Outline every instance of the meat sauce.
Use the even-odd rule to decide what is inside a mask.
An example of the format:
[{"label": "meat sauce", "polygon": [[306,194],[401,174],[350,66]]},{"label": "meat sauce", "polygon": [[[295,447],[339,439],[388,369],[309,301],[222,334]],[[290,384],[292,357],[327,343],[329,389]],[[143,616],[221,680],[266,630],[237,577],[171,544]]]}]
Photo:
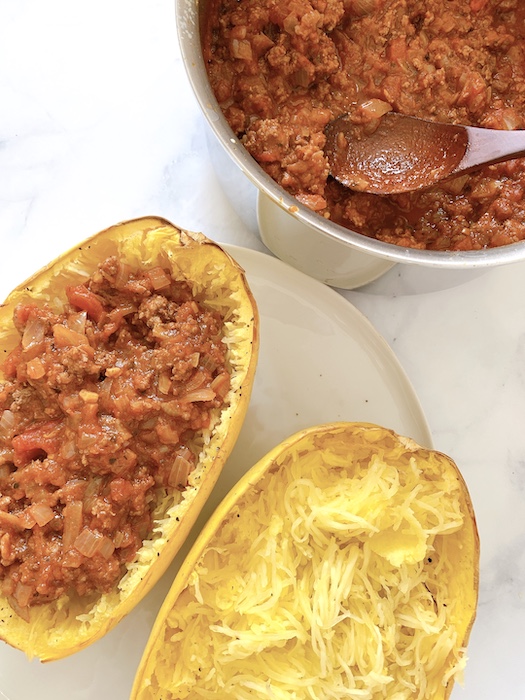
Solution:
[{"label": "meat sauce", "polygon": [[525,239],[525,159],[518,159],[487,167],[420,192],[380,197],[347,189],[330,177],[324,150],[324,127],[333,119],[347,112],[354,122],[374,127],[379,117],[389,111],[440,121],[500,129],[525,129],[525,5],[518,0],[304,0],[211,0],[203,30],[203,51],[212,88],[229,124],[249,151],[271,177],[297,199],[326,218],[365,235],[402,246],[436,250],[476,250],[509,244]]},{"label": "meat sauce", "polygon": [[59,312],[48,305],[18,305],[13,316],[21,341],[3,363],[5,381],[0,388],[0,589],[20,615],[27,617],[29,606],[50,601],[71,592],[81,595],[111,591],[151,530],[154,507],[163,494],[184,489],[197,460],[191,442],[198,432],[210,427],[213,412],[222,406],[230,385],[223,334],[223,319],[194,298],[188,284],[174,280],[161,267],[135,272],[113,257],[106,260],[86,283],[67,288],[67,301]]}]

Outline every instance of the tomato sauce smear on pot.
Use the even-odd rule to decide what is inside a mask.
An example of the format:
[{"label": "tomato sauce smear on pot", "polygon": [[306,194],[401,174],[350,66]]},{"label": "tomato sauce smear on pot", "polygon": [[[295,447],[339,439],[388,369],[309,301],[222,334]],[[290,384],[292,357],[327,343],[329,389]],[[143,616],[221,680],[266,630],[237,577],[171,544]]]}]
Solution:
[{"label": "tomato sauce smear on pot", "polygon": [[385,197],[350,191],[331,178],[324,151],[326,123],[346,112],[356,122],[373,130],[382,114],[390,111],[438,121],[501,129],[525,129],[525,4],[520,0],[337,0],[210,0],[202,30],[203,51],[210,82],[226,119],[249,152],[278,184],[314,211],[356,232],[404,247],[437,250],[476,250],[513,243],[525,239],[525,159],[517,159],[458,177],[424,191]]},{"label": "tomato sauce smear on pot", "polygon": [[47,305],[26,304],[16,307],[13,319],[21,340],[2,365],[5,379],[0,389],[0,589],[20,615],[28,619],[30,606],[50,601],[72,591],[81,596],[111,591],[151,530],[154,506],[168,491],[177,493],[185,489],[196,462],[195,448],[189,449],[195,435],[211,426],[213,412],[220,408],[230,387],[221,316],[194,298],[188,283],[176,281],[160,266],[136,272],[112,256],[103,262],[87,282],[67,288],[67,300],[60,312]]}]

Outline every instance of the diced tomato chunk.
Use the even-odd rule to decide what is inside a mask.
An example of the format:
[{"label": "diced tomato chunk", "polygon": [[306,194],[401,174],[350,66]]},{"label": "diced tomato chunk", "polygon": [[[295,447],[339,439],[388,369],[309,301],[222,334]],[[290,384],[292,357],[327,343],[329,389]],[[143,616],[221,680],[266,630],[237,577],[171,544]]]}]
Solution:
[{"label": "diced tomato chunk", "polygon": [[105,312],[104,307],[99,298],[84,285],[68,286],[66,290],[68,299],[71,305],[80,310],[86,311],[88,315],[95,323],[99,323]]},{"label": "diced tomato chunk", "polygon": [[489,0],[470,0],[470,7],[473,12],[478,12],[484,8],[488,1]]},{"label": "diced tomato chunk", "polygon": [[60,445],[60,421],[46,421],[37,424],[12,439],[12,444],[14,452],[14,464],[18,467],[24,466],[37,457],[44,455],[52,454],[58,450]]}]

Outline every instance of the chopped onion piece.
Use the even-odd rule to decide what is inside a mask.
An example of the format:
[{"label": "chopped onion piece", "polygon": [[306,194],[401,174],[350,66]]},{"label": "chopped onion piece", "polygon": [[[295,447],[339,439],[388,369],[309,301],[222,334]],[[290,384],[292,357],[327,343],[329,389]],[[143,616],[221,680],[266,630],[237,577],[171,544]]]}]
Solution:
[{"label": "chopped onion piece", "polygon": [[187,484],[187,480],[192,466],[189,461],[180,455],[177,455],[171,468],[168,478],[168,486],[175,488],[185,488]]},{"label": "chopped onion piece", "polygon": [[111,397],[111,394],[114,381],[113,375],[114,373],[109,370],[106,370],[106,376],[103,381],[99,383],[98,391],[100,399],[104,401],[109,401]]},{"label": "chopped onion piece", "polygon": [[444,190],[454,195],[459,195],[470,178],[469,174],[464,174],[445,181],[440,183],[440,187]]},{"label": "chopped onion piece", "polygon": [[79,396],[85,404],[96,404],[99,399],[98,393],[84,389],[79,390]]},{"label": "chopped onion piece", "polygon": [[83,519],[83,509],[81,501],[72,501],[64,507],[63,511],[64,525],[62,538],[64,550],[67,550],[73,546],[81,530]]},{"label": "chopped onion piece", "polygon": [[252,61],[252,48],[250,42],[247,40],[241,40],[233,39],[231,42],[230,49],[232,56],[237,59]]},{"label": "chopped onion piece", "polygon": [[80,534],[76,538],[74,542],[74,547],[83,555],[89,558],[93,557],[99,549],[102,538],[102,535],[93,531],[88,528],[84,528]]},{"label": "chopped onion piece", "polygon": [[230,387],[230,378],[229,374],[223,372],[216,377],[215,377],[211,384],[211,387],[218,396],[222,399],[225,397]]},{"label": "chopped onion piece", "polygon": [[352,5],[352,14],[355,16],[363,16],[370,13],[374,11],[375,7],[375,0],[353,0]]},{"label": "chopped onion piece", "polygon": [[161,267],[157,266],[147,271],[146,274],[155,290],[163,289],[170,286],[171,282],[171,278],[167,274]]},{"label": "chopped onion piece", "polygon": [[114,545],[116,548],[120,548],[124,542],[125,538],[124,534],[120,529],[115,535],[113,539]]},{"label": "chopped onion piece", "polygon": [[193,453],[191,451],[188,447],[182,447],[178,453],[179,455],[188,461],[192,462],[193,457]]},{"label": "chopped onion piece", "polygon": [[15,424],[15,414],[11,410],[7,409],[2,412],[0,419],[0,432],[4,434],[8,433],[14,428]]},{"label": "chopped onion piece", "polygon": [[62,559],[62,567],[71,569],[75,569],[80,567],[83,561],[82,555],[76,550],[72,548],[67,551],[64,555]]},{"label": "chopped onion piece", "polygon": [[198,352],[194,352],[189,356],[190,364],[194,367],[196,368],[199,364],[200,358],[200,353]]},{"label": "chopped onion piece", "polygon": [[19,605],[23,608],[27,607],[30,601],[32,593],[32,589],[31,587],[20,582],[18,582],[14,592],[13,596]]},{"label": "chopped onion piece", "polygon": [[209,355],[205,355],[203,359],[201,364],[203,369],[207,369],[208,371],[212,372],[217,368],[217,364]]},{"label": "chopped onion piece", "polygon": [[118,307],[118,312],[120,316],[126,316],[130,314],[135,313],[137,310],[137,306],[130,302],[124,302]]},{"label": "chopped onion piece", "polygon": [[91,479],[88,483],[84,496],[83,508],[87,513],[91,512],[103,483],[103,478],[99,476]]},{"label": "chopped onion piece", "polygon": [[[78,434],[77,446],[80,451],[89,451],[89,448],[94,446],[100,442],[100,434],[95,432],[83,432]],[[84,420],[86,420],[90,411],[94,411],[94,419],[96,416],[97,403],[91,404],[84,404],[85,410],[83,413]]]},{"label": "chopped onion piece", "polygon": [[76,444],[74,437],[71,437],[69,440],[63,443],[60,449],[60,455],[63,459],[68,460],[72,459],[76,454],[77,451]]},{"label": "chopped onion piece", "polygon": [[196,371],[190,378],[185,385],[186,392],[190,392],[196,389],[201,388],[205,384],[207,380],[207,376],[205,372],[201,371]]},{"label": "chopped onion piece", "polygon": [[85,334],[86,329],[87,315],[87,311],[81,311],[79,312],[71,313],[67,319],[67,325],[71,330],[76,332],[80,334]]},{"label": "chopped onion piece", "polygon": [[158,389],[160,393],[168,395],[171,387],[171,380],[170,376],[167,372],[163,372],[159,375],[158,384]]},{"label": "chopped onion piece", "polygon": [[39,357],[35,357],[28,362],[26,366],[27,370],[27,374],[29,379],[37,380],[42,378],[46,372],[45,367]]},{"label": "chopped onion piece", "polygon": [[73,347],[85,345],[89,345],[89,342],[86,336],[60,324],[55,324],[53,327],[53,334],[55,345],[61,348],[73,346]]},{"label": "chopped onion piece", "polygon": [[21,343],[24,351],[37,345],[39,345],[43,342],[45,335],[45,324],[43,320],[39,318],[34,319],[30,319],[25,327]]},{"label": "chopped onion piece", "polygon": [[214,391],[210,387],[206,387],[188,393],[181,397],[181,401],[187,403],[210,401],[214,399],[216,395]]},{"label": "chopped onion piece", "polygon": [[30,506],[28,510],[30,514],[34,519],[37,524],[42,527],[51,521],[54,517],[54,512],[52,508],[45,504],[37,503]]},{"label": "chopped onion piece", "polygon": [[377,98],[373,98],[362,102],[361,107],[362,111],[365,112],[368,118],[378,118],[391,111],[392,111],[392,107],[389,103],[384,101]]},{"label": "chopped onion piece", "polygon": [[98,548],[96,553],[99,553],[105,560],[109,559],[115,550],[115,546],[111,539],[107,536],[103,536],[99,542]]},{"label": "chopped onion piece", "polygon": [[173,417],[180,416],[183,411],[183,407],[181,407],[181,402],[178,400],[174,400],[172,401],[165,401],[161,403],[160,407],[162,411],[168,415]]},{"label": "chopped onion piece", "polygon": [[26,529],[32,529],[36,525],[36,521],[27,507],[23,512],[20,513],[20,519]]},{"label": "chopped onion piece", "polygon": [[118,264],[117,272],[115,278],[115,287],[118,289],[122,289],[128,281],[131,273],[131,265],[126,262],[121,260]]}]

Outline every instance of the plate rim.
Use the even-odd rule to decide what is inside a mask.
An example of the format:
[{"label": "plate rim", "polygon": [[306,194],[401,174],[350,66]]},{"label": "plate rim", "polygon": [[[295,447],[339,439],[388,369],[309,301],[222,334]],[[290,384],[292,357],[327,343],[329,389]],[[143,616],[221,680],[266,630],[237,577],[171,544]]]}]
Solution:
[{"label": "plate rim", "polygon": [[[409,398],[410,403],[417,412],[422,434],[416,438],[412,435],[405,436],[416,440],[420,445],[429,449],[435,449],[434,442],[430,426],[418,395],[405,369],[392,348],[366,315],[361,311],[348,299],[335,289],[297,269],[271,253],[267,253],[251,248],[228,243],[220,244],[244,269],[242,257],[251,258],[263,265],[270,265],[285,272],[292,282],[303,285],[325,298],[327,302],[335,303],[339,311],[352,317],[353,321],[359,324],[381,349],[382,354],[389,362],[404,386],[404,394]],[[248,281],[250,272],[245,270]]]}]

